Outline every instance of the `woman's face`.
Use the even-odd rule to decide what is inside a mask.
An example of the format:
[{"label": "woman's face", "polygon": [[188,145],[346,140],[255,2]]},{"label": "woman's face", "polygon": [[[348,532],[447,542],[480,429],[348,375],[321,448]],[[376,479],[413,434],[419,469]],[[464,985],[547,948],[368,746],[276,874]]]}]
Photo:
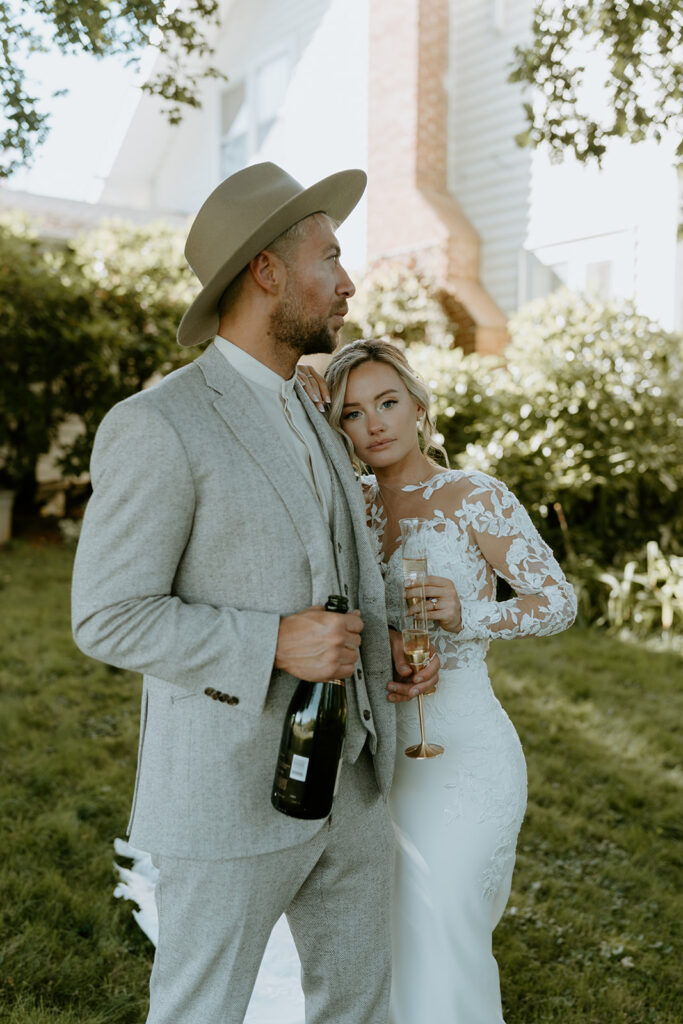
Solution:
[{"label": "woman's face", "polygon": [[395,369],[384,362],[368,361],[358,366],[349,373],[340,425],[351,441],[358,457],[373,469],[391,466],[415,451],[419,451],[417,432],[417,420],[422,411]]}]

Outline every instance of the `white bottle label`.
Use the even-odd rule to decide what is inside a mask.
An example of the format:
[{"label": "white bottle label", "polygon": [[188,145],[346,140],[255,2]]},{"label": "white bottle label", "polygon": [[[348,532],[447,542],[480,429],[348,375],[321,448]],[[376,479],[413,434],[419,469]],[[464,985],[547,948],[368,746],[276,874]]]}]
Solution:
[{"label": "white bottle label", "polygon": [[300,755],[293,754],[289,777],[298,781],[305,781],[309,763],[309,759]]}]

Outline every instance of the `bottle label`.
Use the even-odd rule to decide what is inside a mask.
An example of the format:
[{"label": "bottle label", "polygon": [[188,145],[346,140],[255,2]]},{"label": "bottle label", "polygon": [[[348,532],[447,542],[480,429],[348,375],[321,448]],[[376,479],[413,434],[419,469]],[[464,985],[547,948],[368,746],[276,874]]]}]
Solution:
[{"label": "bottle label", "polygon": [[309,763],[309,758],[297,754],[293,754],[289,777],[302,782],[306,779]]}]

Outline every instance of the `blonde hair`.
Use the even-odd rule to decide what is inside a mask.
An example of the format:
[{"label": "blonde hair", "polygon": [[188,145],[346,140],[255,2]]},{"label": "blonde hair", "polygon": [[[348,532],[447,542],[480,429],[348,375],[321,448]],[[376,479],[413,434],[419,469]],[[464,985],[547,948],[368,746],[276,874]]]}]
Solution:
[{"label": "blonde hair", "polygon": [[331,426],[341,435],[348,447],[354,466],[359,473],[365,472],[366,468],[356,455],[350,440],[341,427],[345,393],[350,372],[366,362],[380,362],[391,366],[398,374],[410,394],[424,411],[419,430],[421,437],[421,449],[426,458],[429,450],[437,451],[449,467],[448,456],[443,446],[434,439],[435,425],[430,415],[431,392],[428,386],[413,370],[401,349],[386,340],[362,339],[343,346],[335,353],[325,372],[325,378],[330,390],[331,402],[328,419]]}]

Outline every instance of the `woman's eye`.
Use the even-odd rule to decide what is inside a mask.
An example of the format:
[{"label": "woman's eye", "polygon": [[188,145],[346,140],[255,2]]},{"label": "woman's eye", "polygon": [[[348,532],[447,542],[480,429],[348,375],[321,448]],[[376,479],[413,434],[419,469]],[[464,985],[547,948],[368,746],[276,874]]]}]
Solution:
[{"label": "woman's eye", "polygon": [[388,400],[385,400],[382,404],[381,408],[390,408],[394,405],[396,404],[396,400],[390,400],[392,399]]},{"label": "woman's eye", "polygon": [[342,418],[344,421],[355,418],[359,415],[359,411],[350,411],[352,412],[345,413]]}]

